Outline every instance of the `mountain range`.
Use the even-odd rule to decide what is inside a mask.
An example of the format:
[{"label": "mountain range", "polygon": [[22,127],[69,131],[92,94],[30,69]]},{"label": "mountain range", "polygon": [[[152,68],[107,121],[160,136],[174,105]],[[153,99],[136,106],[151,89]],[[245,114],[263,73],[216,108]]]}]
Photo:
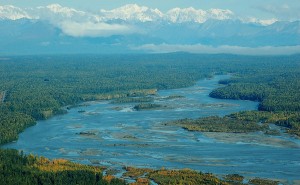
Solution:
[{"label": "mountain range", "polygon": [[233,11],[221,9],[197,10],[191,7],[183,9],[177,8],[172,9],[164,13],[159,10],[133,4],[110,10],[101,9],[96,13],[86,12],[67,7],[63,7],[57,4],[53,4],[44,7],[40,7],[23,9],[8,5],[0,6],[0,55],[21,54],[39,54],[62,53],[121,53],[160,52],[184,51],[199,52],[204,52],[208,49],[218,52],[230,52],[230,50],[220,50],[219,48],[230,48],[236,51],[245,50],[249,48],[253,50],[258,49],[274,48],[286,50],[292,49],[288,54],[297,52],[300,44],[300,21],[287,22],[274,19],[266,20],[261,20],[253,18],[247,20],[236,17]]}]

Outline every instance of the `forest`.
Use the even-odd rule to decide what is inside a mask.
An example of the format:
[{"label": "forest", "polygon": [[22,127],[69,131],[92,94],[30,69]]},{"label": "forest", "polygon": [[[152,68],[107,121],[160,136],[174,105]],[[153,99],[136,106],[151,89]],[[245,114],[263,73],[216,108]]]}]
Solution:
[{"label": "forest", "polygon": [[[79,164],[62,159],[50,160],[44,157],[40,157],[32,155],[25,155],[15,150],[0,150],[0,184],[22,184],[26,185],[39,184],[67,184],[71,185],[75,184],[98,185],[124,185],[128,184],[123,180],[108,174],[103,175],[104,168]],[[123,178],[130,177],[137,180],[129,185],[148,185],[151,179],[161,185],[176,184],[206,184],[217,185],[242,184],[244,177],[234,174],[227,175],[222,179],[219,178],[212,174],[197,172],[189,169],[177,170],[159,169],[159,170],[125,167],[126,171],[123,176]],[[249,180],[249,185],[258,185],[262,184],[267,185],[277,185],[279,182],[265,179],[254,178]]]},{"label": "forest", "polygon": [[238,119],[231,118],[230,116],[219,117],[217,116],[209,116],[211,117],[206,117],[193,120],[191,119],[184,119],[171,122],[168,124],[173,124],[178,125],[190,131],[209,132],[217,132],[238,133],[245,133],[259,131],[264,131],[268,130],[268,126],[266,125],[260,125],[256,123],[258,122],[253,121]]},{"label": "forest", "polygon": [[[277,124],[286,128],[288,133],[300,136],[300,117],[299,113],[300,107],[300,55],[282,56],[248,56],[226,55],[203,55],[180,53],[171,54],[125,55],[88,55],[20,56],[6,57],[8,60],[0,60],[0,144],[7,143],[18,139],[18,134],[27,128],[34,125],[37,120],[47,119],[55,115],[67,113],[68,108],[85,101],[113,99],[117,102],[126,102],[135,101],[140,103],[142,109],[146,105],[155,105],[144,103],[153,101],[146,97],[138,99],[137,97],[156,94],[156,90],[187,87],[193,85],[198,79],[211,78],[215,75],[222,74],[231,74],[231,78],[220,81],[221,87],[211,92],[210,96],[216,98],[250,100],[259,102],[258,111],[239,112],[222,118],[212,117],[196,121],[206,124],[211,121],[218,122],[222,125],[222,129],[208,128],[212,130],[220,132],[224,131],[243,132],[258,130],[264,130],[266,126],[257,126],[257,122]],[[30,177],[36,182],[42,181],[45,176],[55,182],[63,177],[75,175],[68,171],[64,172],[47,172],[27,166],[32,166],[23,155],[18,156],[15,151],[0,150],[1,154],[0,173],[3,175],[0,179],[8,184],[15,182],[21,182]],[[94,179],[91,184],[100,183],[100,176],[95,176],[85,169],[82,173],[78,171],[73,173],[84,174]],[[15,179],[3,179],[2,177],[16,175],[15,173],[27,175],[20,175]],[[21,160],[19,161],[2,157],[8,155]],[[196,128],[200,131],[204,131],[207,127]],[[235,125],[227,125],[228,121]],[[14,160],[9,162],[5,160]],[[115,183],[124,183],[119,181]]]},{"label": "forest", "polygon": [[125,181],[120,179],[114,178],[108,178],[102,175],[102,169],[98,167],[84,165],[73,163],[63,159],[50,160],[46,158],[29,155],[19,154],[18,150],[0,150],[0,184],[6,185],[13,184],[24,184],[28,185],[37,184],[80,184],[115,185],[125,185]]},{"label": "forest", "polygon": [[123,177],[128,177],[136,179],[136,184],[132,185],[148,185],[151,180],[161,185],[171,185],[169,184],[176,185],[196,185],[194,184],[205,185],[278,185],[279,182],[275,180],[264,179],[258,178],[254,178],[247,180],[242,176],[237,174],[229,174],[224,176],[220,178],[210,173],[205,173],[199,172],[189,169],[174,170],[170,169],[147,169],[141,168],[127,167],[125,168],[126,172],[123,175]]},{"label": "forest", "polygon": [[210,97],[226,99],[237,99],[257,101],[259,102],[258,111],[237,113],[234,117],[240,120],[252,120],[256,122],[274,123],[280,126],[286,127],[288,133],[300,136],[300,113],[299,115],[300,107],[300,67],[298,62],[293,69],[286,70],[286,65],[279,69],[275,67],[268,71],[261,69],[261,72],[258,71],[239,74],[228,80],[221,80],[220,83],[227,86],[213,90],[210,94]]},{"label": "forest", "polygon": [[181,127],[190,131],[209,132],[216,132],[239,133],[245,133],[261,131],[266,134],[273,135],[280,135],[278,131],[271,128],[267,125],[271,123],[279,126],[283,126],[286,130],[286,132],[292,135],[300,136],[300,119],[299,121],[300,113],[298,112],[278,112],[256,111],[243,111],[221,117],[213,116],[195,119],[185,119],[173,121],[165,124],[174,125],[182,126]]}]

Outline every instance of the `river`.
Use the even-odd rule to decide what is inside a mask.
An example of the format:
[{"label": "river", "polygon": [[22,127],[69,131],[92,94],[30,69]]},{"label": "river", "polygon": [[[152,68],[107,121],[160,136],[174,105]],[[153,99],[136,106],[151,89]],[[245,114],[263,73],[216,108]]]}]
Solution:
[{"label": "river", "polygon": [[[18,141],[2,146],[6,148],[13,148],[22,150],[26,153],[31,153],[51,158],[65,158],[69,160],[86,164],[104,165],[114,169],[120,169],[124,166],[130,166],[152,168],[169,168],[174,169],[189,168],[220,175],[237,173],[249,177],[260,177],[278,179],[299,180],[300,158],[300,141],[286,134],[279,136],[267,136],[262,133],[238,134],[190,132],[175,126],[164,126],[165,121],[187,118],[195,118],[214,115],[220,116],[244,110],[256,110],[258,103],[249,101],[213,99],[208,96],[209,92],[220,86],[218,80],[230,77],[225,75],[221,75],[213,78],[201,80],[191,87],[179,89],[161,90],[155,98],[155,103],[166,106],[166,109],[154,110],[133,111],[133,107],[137,103],[113,104],[108,101],[87,102],[88,105],[71,109],[67,114],[56,116],[48,120],[40,121],[36,125],[25,130],[19,137]],[[171,95],[180,95],[184,98],[167,99]],[[80,132],[90,134],[79,134]]]}]

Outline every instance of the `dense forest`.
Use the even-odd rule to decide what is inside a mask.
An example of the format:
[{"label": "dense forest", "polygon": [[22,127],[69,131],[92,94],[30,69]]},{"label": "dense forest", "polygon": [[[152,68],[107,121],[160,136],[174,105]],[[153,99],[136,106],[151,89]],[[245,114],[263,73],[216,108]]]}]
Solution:
[{"label": "dense forest", "polygon": [[252,121],[239,119],[235,119],[229,116],[220,117],[216,116],[209,116],[211,117],[206,117],[193,120],[194,119],[184,119],[171,122],[169,123],[178,125],[190,131],[211,132],[217,132],[238,133],[245,133],[259,131],[264,131],[268,130],[268,126],[266,125],[258,125],[256,121]]},{"label": "dense forest", "polygon": [[299,115],[300,107],[300,67],[299,60],[295,64],[293,69],[289,68],[289,63],[282,60],[282,66],[269,66],[269,70],[264,69],[262,65],[261,70],[255,70],[237,74],[233,78],[219,81],[227,86],[213,90],[210,94],[210,97],[228,99],[237,99],[257,101],[259,102],[258,108],[259,112],[249,112],[237,113],[235,116],[239,121],[241,117],[245,120],[252,120],[257,122],[274,123],[277,125],[288,128],[288,133],[294,134],[300,136],[300,113]]},{"label": "dense forest", "polygon": [[115,178],[108,178],[102,175],[102,171],[99,167],[89,166],[73,163],[63,159],[59,159],[51,161],[49,159],[42,157],[38,157],[31,155],[26,156],[22,154],[15,150],[0,150],[0,184],[6,185],[11,184],[22,184],[26,185],[41,184],[86,184],[93,185],[91,184],[108,185],[125,185],[125,181]]},{"label": "dense forest", "polygon": [[256,111],[242,111],[244,112],[239,112],[222,117],[214,116],[207,117],[195,119],[185,119],[173,121],[165,124],[178,125],[185,129],[190,131],[211,132],[216,132],[239,133],[245,133],[261,131],[266,134],[273,135],[280,135],[279,131],[273,129],[269,127],[268,123],[273,123],[279,126],[282,126],[286,128],[286,132],[290,134],[300,136],[300,112],[278,112]]},{"label": "dense forest", "polygon": [[[232,78],[219,81],[224,86],[211,92],[210,96],[217,98],[223,98],[253,100],[259,102],[259,111],[242,112],[220,118],[206,118],[207,124],[211,119],[221,123],[227,131],[241,123],[235,132],[242,132],[244,128],[258,130],[265,129],[264,125],[259,128],[254,122],[274,123],[287,128],[288,133],[300,135],[300,117],[299,113],[300,107],[300,55],[286,56],[246,56],[224,55],[199,55],[180,53],[172,54],[130,55],[107,55],[99,56],[95,55],[33,56],[23,56],[5,57],[5,61],[0,59],[0,145],[18,139],[18,134],[28,127],[34,125],[36,120],[46,119],[57,114],[63,114],[67,112],[67,108],[84,101],[108,99],[113,99],[117,102],[135,101],[140,103],[151,102],[149,98],[136,99],[137,96],[155,94],[157,90],[192,86],[198,79],[210,78],[214,75],[231,73]],[[28,158],[10,151],[0,150],[1,154],[0,172],[3,177],[11,177],[18,175],[20,181],[25,181],[29,176],[36,182],[43,181],[44,177],[52,182],[73,175],[70,171],[51,172],[46,172],[36,167],[32,168],[32,163],[28,162]],[[85,174],[95,180],[91,184],[102,183],[100,176],[95,176],[85,169],[81,172],[77,171],[73,173]],[[5,185],[13,182],[13,178],[1,179]],[[15,156],[16,160],[3,158],[7,155]],[[236,125],[226,125],[227,122],[232,122]],[[19,167],[20,162],[24,167]],[[4,160],[11,160],[9,163]]]},{"label": "dense forest", "polygon": [[219,82],[226,85],[226,87],[220,88],[215,90],[210,93],[210,96],[217,98],[234,99],[243,99],[256,101],[260,102],[259,106],[259,110],[264,111],[300,111],[300,90],[300,74],[299,70],[300,66],[296,64],[295,69],[291,69],[286,72],[284,67],[279,70],[275,68],[270,71],[265,71],[261,73],[256,72],[252,73],[235,76],[235,77],[228,80],[223,80]]},{"label": "dense forest", "polygon": [[[67,184],[71,185],[75,184],[98,185],[123,185],[128,184],[123,180],[108,174],[103,175],[103,170],[105,169],[95,166],[91,166],[74,163],[63,159],[50,160],[44,157],[39,157],[31,155],[25,155],[15,150],[0,150],[0,184],[6,185],[13,184],[22,184],[26,185],[39,184],[45,184],[49,185],[53,184]],[[242,183],[245,177],[236,175],[237,174],[228,175],[221,179],[212,174],[197,172],[189,169],[179,170],[173,170],[161,169],[157,170],[149,169],[126,167],[126,171],[121,178],[129,177],[136,180],[129,185],[148,185],[151,180],[159,184],[164,185],[172,184],[176,185],[185,184],[203,184],[218,185],[241,184],[258,185],[262,184],[267,185],[277,185],[278,181],[254,178],[249,180],[249,183]]]},{"label": "dense forest", "polygon": [[147,169],[141,168],[125,167],[126,171],[123,175],[123,177],[129,177],[134,179],[137,181],[132,185],[148,185],[151,180],[158,184],[163,185],[195,185],[278,185],[279,182],[275,180],[263,179],[260,178],[246,179],[242,176],[237,174],[229,174],[219,178],[212,174],[199,172],[189,169],[173,170],[167,169],[161,168],[163,169]]}]

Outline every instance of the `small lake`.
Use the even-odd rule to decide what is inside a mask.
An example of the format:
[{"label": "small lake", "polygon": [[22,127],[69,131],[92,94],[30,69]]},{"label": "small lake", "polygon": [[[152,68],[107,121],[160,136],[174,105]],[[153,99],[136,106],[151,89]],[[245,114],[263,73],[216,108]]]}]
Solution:
[{"label": "small lake", "polygon": [[[214,89],[220,86],[217,81],[230,77],[225,75],[221,75],[211,79],[200,80],[194,86],[186,88],[159,91],[154,103],[160,104],[167,107],[159,110],[150,110],[136,111],[132,108],[138,103],[113,104],[109,101],[89,102],[84,106],[71,109],[68,114],[56,116],[48,120],[38,122],[36,126],[30,127],[20,134],[18,141],[2,146],[6,148],[13,148],[22,150],[26,153],[31,153],[51,158],[65,158],[69,160],[86,164],[104,165],[116,169],[120,169],[124,166],[130,166],[150,168],[170,168],[175,169],[188,168],[221,175],[237,173],[249,177],[260,177],[293,180],[299,179],[300,165],[300,141],[283,133],[281,136],[268,136],[261,133],[240,134],[210,133],[189,132],[176,126],[164,126],[165,121],[187,118],[195,118],[214,115],[221,116],[244,110],[256,110],[258,103],[249,101],[223,100],[210,98],[208,94]],[[185,97],[172,99],[166,98],[171,95],[180,95]],[[93,133],[91,134],[78,134],[81,133]]]}]

